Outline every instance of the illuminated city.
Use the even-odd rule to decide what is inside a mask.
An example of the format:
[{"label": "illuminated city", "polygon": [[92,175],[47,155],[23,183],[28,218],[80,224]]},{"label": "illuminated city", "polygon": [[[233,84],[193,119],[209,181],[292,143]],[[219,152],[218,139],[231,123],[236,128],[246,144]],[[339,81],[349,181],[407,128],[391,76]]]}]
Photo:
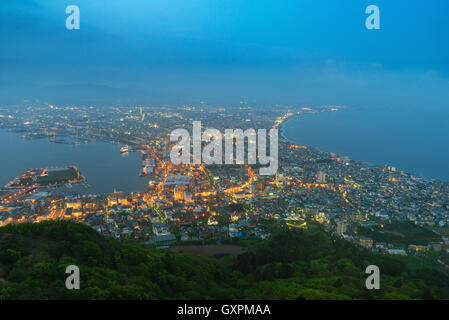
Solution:
[{"label": "illuminated city", "polygon": [[[370,301],[363,312],[384,315],[395,309],[401,313],[423,305],[415,300],[449,300],[449,125],[448,1],[362,1],[184,0],[70,1],[38,0],[0,1],[0,306],[11,306],[13,316],[28,311],[75,316],[76,312],[106,318],[105,311],[127,314],[161,315],[170,319],[229,317],[235,319],[251,316],[286,319],[307,314],[320,315],[324,312],[365,317],[352,306]],[[406,300],[414,303],[388,309],[371,304],[371,300]],[[62,313],[44,301],[71,300]],[[74,300],[81,304],[102,301],[108,303],[88,310],[71,304]],[[351,305],[328,302],[332,300],[352,300]],[[435,311],[435,303],[425,310]]]},{"label": "illuminated city", "polygon": [[[28,183],[48,174],[49,169],[29,170],[5,185],[2,192],[1,225],[57,219],[65,219],[85,223],[107,236],[118,238],[132,238],[142,242],[166,245],[176,240],[207,240],[237,237],[267,238],[270,234],[264,227],[267,221],[285,221],[291,228],[307,228],[309,220],[317,222],[351,242],[377,250],[393,253],[415,254],[415,247],[399,247],[393,242],[369,243],[356,233],[357,227],[382,228],[383,224],[394,221],[410,221],[419,226],[446,227],[449,223],[448,182],[420,178],[391,167],[376,167],[330,153],[293,144],[282,137],[279,152],[281,165],[276,175],[259,176],[255,165],[218,165],[172,164],[169,155],[173,145],[168,138],[170,130],[180,127],[187,127],[192,119],[199,119],[211,127],[224,128],[231,125],[238,127],[282,128],[282,123],[290,117],[308,113],[335,112],[345,107],[300,108],[292,109],[287,107],[271,113],[256,108],[180,107],[153,108],[149,107],[113,108],[100,116],[97,108],[61,107],[49,105],[44,107],[30,106],[17,117],[14,109],[2,109],[1,125],[29,140],[33,136],[52,140],[69,135],[78,143],[100,139],[117,141],[126,147],[127,152],[135,152],[141,155],[142,171],[135,173],[148,181],[148,188],[128,194],[119,191],[109,194],[82,195],[69,191],[72,183],[88,184],[89,177],[82,177],[80,173],[74,178],[47,186]],[[447,247],[448,239],[436,236],[433,245]],[[155,225],[164,226],[163,233]],[[76,113],[79,117],[72,117],[69,113]]]}]

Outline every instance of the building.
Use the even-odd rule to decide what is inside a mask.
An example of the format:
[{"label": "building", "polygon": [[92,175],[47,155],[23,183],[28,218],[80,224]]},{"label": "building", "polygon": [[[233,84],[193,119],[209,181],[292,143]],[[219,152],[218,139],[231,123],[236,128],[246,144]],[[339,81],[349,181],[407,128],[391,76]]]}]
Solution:
[{"label": "building", "polygon": [[167,176],[165,183],[165,185],[183,185],[181,184],[187,185],[189,184],[191,179],[189,176],[184,176],[180,175],[178,176]]},{"label": "building", "polygon": [[427,246],[419,245],[409,245],[408,248],[409,251],[418,252],[424,252],[428,250],[428,247]]},{"label": "building", "polygon": [[388,253],[396,255],[405,255],[403,256],[407,255],[405,251],[406,250],[400,249],[390,249],[389,248]]},{"label": "building", "polygon": [[321,171],[318,171],[316,175],[316,179],[317,183],[326,183],[327,174]]},{"label": "building", "polygon": [[156,223],[154,224],[153,225],[153,233],[157,236],[169,235],[170,233],[168,225],[167,225],[164,223]]},{"label": "building", "polygon": [[347,231],[347,224],[344,222],[337,222],[337,234],[341,236],[342,235]]},{"label": "building", "polygon": [[373,247],[374,242],[373,239],[366,237],[360,237],[359,241],[360,245],[364,247],[369,248]]}]

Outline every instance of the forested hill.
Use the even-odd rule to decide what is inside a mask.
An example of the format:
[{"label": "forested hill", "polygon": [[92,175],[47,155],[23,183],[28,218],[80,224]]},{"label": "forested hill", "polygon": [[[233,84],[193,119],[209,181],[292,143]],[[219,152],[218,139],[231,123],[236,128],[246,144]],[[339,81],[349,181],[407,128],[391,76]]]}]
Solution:
[{"label": "forested hill", "polygon": [[[313,230],[280,230],[274,234],[271,240],[262,242],[252,247],[244,254],[217,259],[170,252],[164,250],[148,249],[136,244],[125,243],[104,237],[88,226],[67,221],[54,221],[35,224],[10,225],[0,228],[0,299],[432,299],[449,297],[449,273],[444,269],[429,263],[430,258],[394,257],[376,254],[357,248],[342,240],[333,238],[318,228]],[[372,264],[378,265],[381,271],[381,290],[367,290],[365,286],[365,267]],[[65,285],[66,276],[65,270],[68,265],[78,265],[81,273],[81,290],[66,290]]]}]

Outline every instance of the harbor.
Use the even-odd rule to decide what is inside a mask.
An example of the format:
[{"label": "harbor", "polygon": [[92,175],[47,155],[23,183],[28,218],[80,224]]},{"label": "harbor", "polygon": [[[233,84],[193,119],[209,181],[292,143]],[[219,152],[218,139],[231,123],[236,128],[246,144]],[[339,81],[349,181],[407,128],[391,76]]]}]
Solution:
[{"label": "harbor", "polygon": [[[14,178],[31,168],[55,168],[75,165],[87,180],[76,184],[70,183],[61,184],[56,188],[67,190],[81,194],[103,194],[113,192],[115,189],[124,192],[143,191],[147,189],[149,179],[139,176],[142,169],[142,153],[130,147],[127,153],[120,153],[121,144],[107,141],[96,141],[78,144],[53,143],[47,139],[23,139],[21,132],[13,132],[3,129],[0,133],[0,142],[4,149],[8,151],[2,162],[2,170],[0,170],[0,186],[5,186]],[[52,191],[55,186],[47,186],[48,190]]]}]

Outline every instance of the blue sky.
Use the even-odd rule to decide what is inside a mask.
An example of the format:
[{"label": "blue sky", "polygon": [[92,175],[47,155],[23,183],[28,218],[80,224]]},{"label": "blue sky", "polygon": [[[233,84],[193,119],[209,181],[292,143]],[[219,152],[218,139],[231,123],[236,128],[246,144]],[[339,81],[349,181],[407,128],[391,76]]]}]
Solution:
[{"label": "blue sky", "polygon": [[[18,102],[26,98],[59,103],[89,103],[93,104],[128,103],[193,103],[203,100],[216,104],[237,103],[242,100],[263,105],[277,103],[297,105],[343,104],[350,105],[389,105],[397,107],[446,107],[449,96],[449,23],[449,4],[448,0],[418,1],[388,0],[354,1],[308,0],[163,0],[94,0],[25,0],[15,1],[7,0],[0,3],[0,104]],[[81,30],[65,30],[65,6],[77,4],[81,12]],[[381,13],[381,30],[366,30],[365,25],[365,8],[371,4],[378,5]]]}]

